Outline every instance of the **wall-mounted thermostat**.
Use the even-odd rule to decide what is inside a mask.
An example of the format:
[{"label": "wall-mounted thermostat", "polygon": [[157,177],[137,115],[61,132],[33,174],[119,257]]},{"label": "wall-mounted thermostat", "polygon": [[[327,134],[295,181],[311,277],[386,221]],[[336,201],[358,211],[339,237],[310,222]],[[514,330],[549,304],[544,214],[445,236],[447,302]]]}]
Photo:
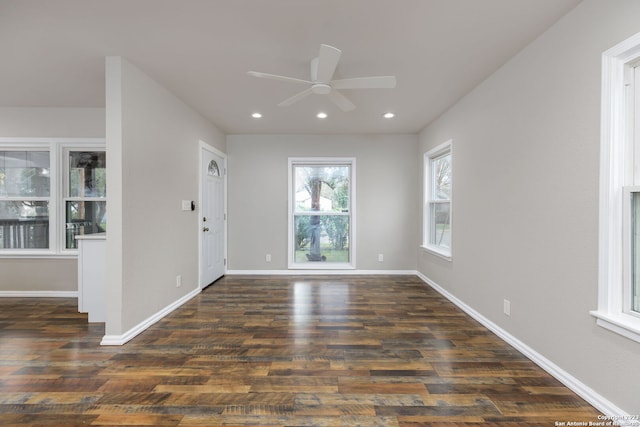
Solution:
[{"label": "wall-mounted thermostat", "polygon": [[182,200],[182,211],[191,211],[195,210],[195,203],[192,201],[186,200]]}]

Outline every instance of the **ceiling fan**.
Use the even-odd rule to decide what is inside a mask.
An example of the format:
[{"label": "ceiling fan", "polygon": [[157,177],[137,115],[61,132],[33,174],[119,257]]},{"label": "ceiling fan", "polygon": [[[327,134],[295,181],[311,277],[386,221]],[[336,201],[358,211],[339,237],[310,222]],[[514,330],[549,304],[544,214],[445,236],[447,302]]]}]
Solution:
[{"label": "ceiling fan", "polygon": [[332,80],[341,55],[341,50],[325,44],[321,44],[318,56],[311,61],[310,68],[310,80],[301,79],[253,71],[247,72],[250,76],[291,82],[309,85],[308,88],[279,103],[278,106],[288,106],[312,94],[325,95],[337,106],[345,112],[355,109],[355,105],[338,90],[341,89],[363,89],[396,88],[396,76],[382,76],[362,77]]}]

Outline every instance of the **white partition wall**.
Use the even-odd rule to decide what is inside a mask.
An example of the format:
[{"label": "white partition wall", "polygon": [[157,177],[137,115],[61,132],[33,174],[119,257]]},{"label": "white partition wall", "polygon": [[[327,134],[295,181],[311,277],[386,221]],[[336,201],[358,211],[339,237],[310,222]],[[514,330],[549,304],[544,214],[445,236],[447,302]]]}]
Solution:
[{"label": "white partition wall", "polygon": [[[107,61],[106,128],[108,170],[107,183],[109,194],[109,221],[107,247],[107,318],[105,343],[122,344],[156,320],[159,314],[198,291],[198,211],[182,211],[181,200],[198,200],[198,160],[200,139],[225,152],[225,136],[212,124],[131,63],[120,57],[108,57]],[[182,276],[178,287],[177,276]]]}]

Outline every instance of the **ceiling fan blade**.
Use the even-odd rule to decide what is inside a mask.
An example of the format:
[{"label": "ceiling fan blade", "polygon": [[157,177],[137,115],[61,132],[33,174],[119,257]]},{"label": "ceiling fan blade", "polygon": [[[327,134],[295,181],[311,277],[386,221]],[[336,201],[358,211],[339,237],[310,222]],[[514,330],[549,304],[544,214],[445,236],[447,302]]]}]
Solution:
[{"label": "ceiling fan blade", "polygon": [[302,99],[311,94],[312,94],[312,92],[311,87],[307,89],[298,93],[291,97],[279,103],[278,106],[285,107],[283,106],[288,106]]},{"label": "ceiling fan blade", "polygon": [[365,89],[388,88],[396,88],[396,76],[374,76],[372,77],[366,77],[354,78],[335,80],[331,82],[331,86],[336,89]]},{"label": "ceiling fan blade", "polygon": [[354,104],[347,98],[342,94],[336,90],[331,90],[331,92],[327,95],[332,102],[336,105],[343,111],[347,112],[352,110],[356,108]]},{"label": "ceiling fan blade", "polygon": [[341,55],[341,50],[331,46],[323,44],[321,44],[317,62],[317,69],[315,77],[315,81],[319,82],[328,83],[332,79],[339,60]]},{"label": "ceiling fan blade", "polygon": [[258,72],[254,71],[248,71],[247,74],[254,77],[271,79],[299,83],[310,84],[313,82],[309,81],[290,77]]}]

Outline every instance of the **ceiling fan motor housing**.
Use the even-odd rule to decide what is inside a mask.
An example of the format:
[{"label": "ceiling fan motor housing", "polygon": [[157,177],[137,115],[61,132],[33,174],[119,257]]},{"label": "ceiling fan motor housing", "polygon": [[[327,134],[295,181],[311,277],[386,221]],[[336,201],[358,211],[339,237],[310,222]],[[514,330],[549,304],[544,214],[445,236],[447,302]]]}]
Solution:
[{"label": "ceiling fan motor housing", "polygon": [[311,86],[311,89],[314,94],[325,95],[330,93],[331,91],[331,86],[328,84],[320,83],[316,83]]}]

